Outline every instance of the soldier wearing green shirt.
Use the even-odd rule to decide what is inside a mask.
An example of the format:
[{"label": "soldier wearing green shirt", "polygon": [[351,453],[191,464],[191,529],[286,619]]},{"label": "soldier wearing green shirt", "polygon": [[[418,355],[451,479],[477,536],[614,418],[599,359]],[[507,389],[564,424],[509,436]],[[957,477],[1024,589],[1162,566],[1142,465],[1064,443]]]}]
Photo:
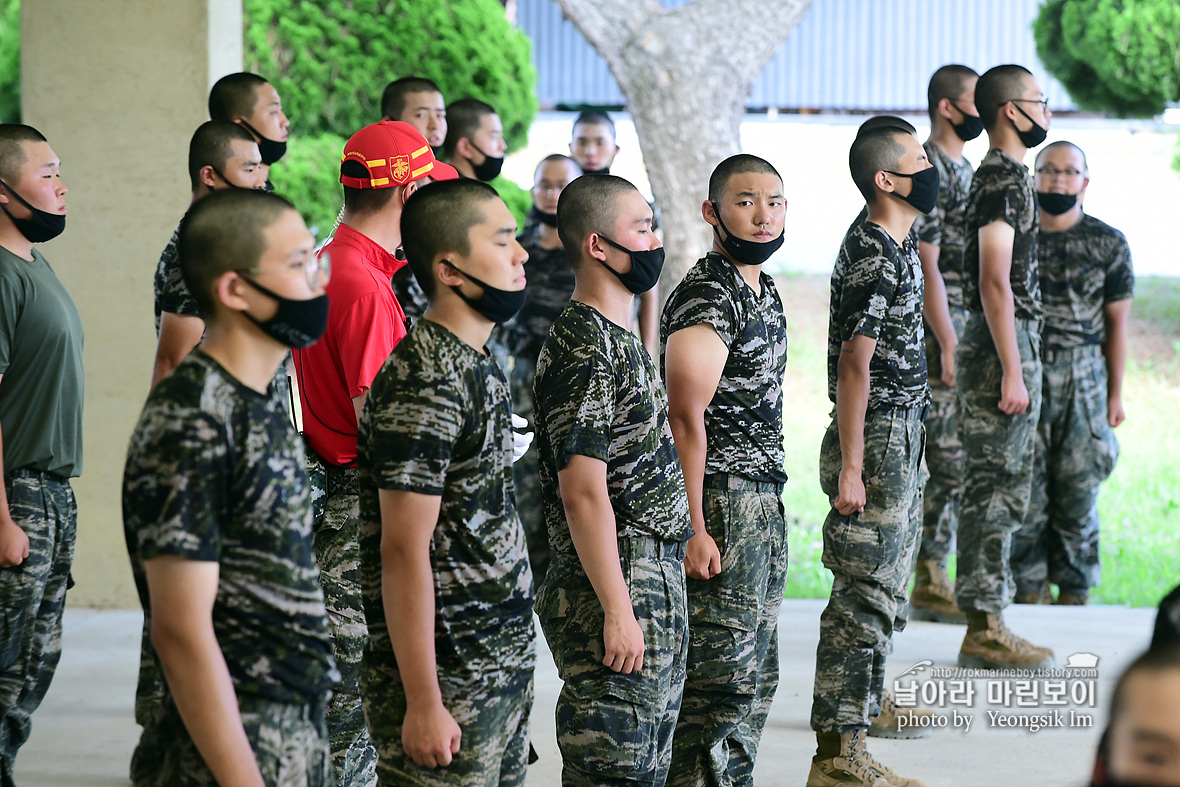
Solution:
[{"label": "soldier wearing green shirt", "polygon": [[761,266],[782,245],[786,206],[781,176],[766,160],[740,153],[721,162],[713,172],[702,214],[714,231],[713,248],[688,273],[669,298],[662,320],[663,366],[668,389],[670,421],[685,479],[694,534],[687,544],[685,565],[688,582],[690,645],[685,691],[674,740],[669,785],[751,784],[760,737],[778,685],[778,617],[784,593],[787,565],[786,521],[781,496],[785,481],[782,424],[782,388],[787,356],[786,318],[774,282]]},{"label": "soldier wearing green shirt", "polygon": [[583,175],[564,188],[558,206],[558,232],[575,268],[574,298],[556,320],[540,354],[534,386],[542,497],[554,559],[538,591],[537,611],[564,686],[557,701],[556,722],[565,785],[663,785],[668,775],[672,740],[683,690],[688,642],[683,558],[684,544],[691,532],[685,488],[669,423],[666,399],[653,362],[638,338],[624,328],[635,295],[654,287],[663,263],[663,250],[652,230],[652,212],[641,194],[628,181],[609,175]]},{"label": "soldier wearing green shirt", "polygon": [[1085,155],[1076,145],[1062,141],[1047,146],[1036,159],[1037,200],[1039,205],[1038,263],[1045,322],[1042,335],[1044,349],[1042,406],[1037,433],[1034,476],[1028,517],[1013,539],[1012,568],[1017,588],[1016,602],[1047,601],[1047,582],[1059,585],[1058,604],[1084,604],[1100,578],[1097,500],[1099,486],[1112,472],[1119,448],[1113,431],[1125,418],[1121,389],[1126,355],[1126,333],[1134,282],[1130,253],[1124,234],[1082,211],[1089,180]]},{"label": "soldier wearing green shirt", "polygon": [[517,224],[493,188],[470,179],[426,185],[408,200],[401,220],[406,258],[429,301],[427,309],[376,375],[359,423],[362,597],[370,636],[361,671],[362,698],[378,761],[378,783],[389,787],[449,785],[510,787],[524,783],[534,668],[533,590],[524,532],[515,509],[512,477],[513,437],[508,383],[486,345],[495,324],[511,319],[523,303],[527,254],[515,240]]},{"label": "soldier wearing green shirt", "polygon": [[916,216],[935,207],[939,180],[916,136],[894,125],[879,124],[858,134],[849,153],[850,172],[867,205],[868,219],[849,228],[832,273],[828,341],[828,395],[834,406],[833,418],[820,447],[820,483],[833,505],[824,524],[823,561],[835,577],[829,602],[821,616],[811,719],[818,744],[807,783],[811,787],[890,784],[900,787],[921,787],[922,782],[899,776],[866,751],[865,734],[883,699],[885,662],[893,632],[905,626],[906,591],[920,535],[920,501],[919,470],[924,444],[923,420],[929,396],[922,315],[923,282],[920,261],[910,230]]},{"label": "soldier wearing green shirt", "polygon": [[312,508],[302,445],[287,415],[284,395],[272,381],[291,347],[313,343],[323,332],[327,317],[326,273],[314,253],[314,240],[297,212],[282,198],[261,191],[227,190],[209,195],[193,206],[178,238],[182,272],[207,324],[206,340],[151,392],[131,439],[123,479],[124,532],[136,584],[168,690],[157,738],[163,747],[158,772],[141,774],[145,785],[334,785],[324,713],[330,689],[338,680],[312,542]]}]

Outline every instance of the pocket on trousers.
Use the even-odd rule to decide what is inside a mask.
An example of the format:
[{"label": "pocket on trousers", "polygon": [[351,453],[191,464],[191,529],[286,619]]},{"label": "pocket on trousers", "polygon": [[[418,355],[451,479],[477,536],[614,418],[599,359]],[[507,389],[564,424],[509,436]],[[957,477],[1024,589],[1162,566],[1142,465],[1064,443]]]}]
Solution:
[{"label": "pocket on trousers", "polygon": [[656,678],[643,673],[650,670],[646,667],[641,672],[624,675],[614,673],[585,680],[566,682],[565,689],[571,702],[558,704],[556,719],[562,756],[580,769],[594,773],[598,778],[626,780],[655,771],[658,745],[658,726],[663,714]]},{"label": "pocket on trousers", "polygon": [[1095,395],[1085,397],[1091,443],[1089,447],[1093,463],[1092,470],[1094,479],[1100,481],[1109,477],[1113,470],[1119,454],[1119,445],[1113,429],[1109,424],[1107,412],[1103,386]]}]

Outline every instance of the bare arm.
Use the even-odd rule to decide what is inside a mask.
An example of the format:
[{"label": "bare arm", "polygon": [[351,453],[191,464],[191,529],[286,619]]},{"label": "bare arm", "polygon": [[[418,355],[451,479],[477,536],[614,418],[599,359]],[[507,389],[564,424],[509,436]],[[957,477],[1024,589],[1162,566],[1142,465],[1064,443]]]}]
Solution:
[{"label": "bare arm", "polygon": [[1127,351],[1127,324],[1132,302],[1128,299],[1107,303],[1104,307],[1106,341],[1103,347],[1106,362],[1108,391],[1108,422],[1113,428],[1118,426],[1126,419],[1122,398],[1122,387]]},{"label": "bare arm", "polygon": [[838,496],[833,505],[840,514],[847,515],[863,510],[866,498],[863,476],[864,448],[864,433],[870,382],[869,365],[878,340],[856,334],[852,339],[843,343],[837,366],[837,382],[836,405],[842,462],[838,485]]},{"label": "bare arm", "polygon": [[160,332],[150,385],[152,389],[190,353],[201,340],[205,327],[204,321],[200,317],[163,312],[161,316]]},{"label": "bare arm", "polygon": [[924,280],[924,317],[940,346],[941,379],[944,384],[952,387],[955,381],[954,358],[954,350],[957,340],[949,309],[944,280],[938,266],[940,255],[940,246],[920,240],[918,245]]},{"label": "bare arm", "polygon": [[165,556],[149,559],[144,563],[151,600],[151,639],[160,659],[168,684],[186,728],[219,785],[260,786],[264,784],[251,746],[243,727],[234,686],[213,629],[212,611],[218,587],[219,564]]},{"label": "bare arm", "polygon": [[980,269],[980,295],[987,323],[1002,366],[1002,376],[999,406],[1000,411],[1009,415],[1027,412],[1030,398],[1023,380],[1021,360],[1016,335],[1014,298],[1011,287],[1010,277],[1015,229],[1004,222],[996,221],[979,229]]},{"label": "bare arm", "polygon": [[433,574],[430,559],[430,542],[439,518],[441,497],[410,492],[381,489],[379,495],[382,527],[381,534],[382,600],[394,652],[406,694],[407,707],[402,734],[403,748],[416,764],[430,768],[449,765],[460,748],[461,729],[443,703],[438,681],[435,645],[435,600]]},{"label": "bare arm", "polygon": [[351,400],[353,404],[357,424],[359,425],[361,417],[369,390],[367,388]]},{"label": "bare arm", "polygon": [[607,487],[607,464],[601,460],[582,455],[574,455],[558,474],[559,488],[575,549],[604,611],[604,665],[613,671],[627,674],[641,669],[645,647],[642,631],[635,617],[629,590],[623,577],[618,551],[616,522]]},{"label": "bare arm", "polygon": [[651,356],[655,357],[658,351],[659,333],[659,284],[639,296],[639,327],[641,341]]},{"label": "bare arm", "polygon": [[707,447],[704,416],[706,408],[716,392],[728,355],[728,349],[711,324],[703,323],[679,330],[668,337],[665,359],[666,384],[669,403],[669,419],[687,490],[693,535],[686,544],[685,571],[692,578],[706,580],[721,572],[720,554],[715,541],[707,532],[703,512],[703,486]]},{"label": "bare arm", "polygon": [[[29,540],[27,534],[12,519],[7,497],[6,487],[0,482],[0,567],[7,567],[19,565],[29,556]],[[0,428],[0,480],[4,472],[3,455],[3,441],[2,428]],[[0,385],[4,376],[0,375]]]}]

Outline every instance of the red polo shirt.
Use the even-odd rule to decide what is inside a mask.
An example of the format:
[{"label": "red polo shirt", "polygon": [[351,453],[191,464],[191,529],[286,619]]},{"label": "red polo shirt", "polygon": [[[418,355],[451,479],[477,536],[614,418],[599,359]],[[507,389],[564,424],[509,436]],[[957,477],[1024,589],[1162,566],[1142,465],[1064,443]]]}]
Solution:
[{"label": "red polo shirt", "polygon": [[293,352],[300,390],[304,430],[313,450],[330,465],[347,466],[355,464],[357,453],[357,424],[352,399],[369,389],[374,378],[394,347],[406,334],[405,315],[392,290],[390,279],[405,263],[356,230],[341,223],[332,239],[320,251],[331,256],[331,274],[327,289],[329,300],[328,324],[325,335],[311,347]]}]

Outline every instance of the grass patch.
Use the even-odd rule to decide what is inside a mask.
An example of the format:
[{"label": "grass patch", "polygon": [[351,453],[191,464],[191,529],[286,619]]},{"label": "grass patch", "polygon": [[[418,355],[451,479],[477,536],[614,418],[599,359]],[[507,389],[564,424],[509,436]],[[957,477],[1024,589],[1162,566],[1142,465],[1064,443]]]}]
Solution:
[{"label": "grass patch", "polygon": [[[1123,388],[1128,420],[1115,431],[1122,447],[1118,465],[1099,496],[1103,582],[1091,592],[1093,603],[1153,606],[1180,581],[1180,407],[1180,375],[1177,358],[1180,341],[1180,279],[1146,277],[1139,280],[1131,320],[1129,361]],[[790,276],[777,279],[788,316],[789,356],[784,394],[784,425],[788,481],[783,495],[789,526],[790,565],[786,595],[795,598],[828,597],[833,579],[822,563],[822,523],[830,507],[818,484],[819,443],[830,420],[831,407],[826,391],[827,276]]]}]

